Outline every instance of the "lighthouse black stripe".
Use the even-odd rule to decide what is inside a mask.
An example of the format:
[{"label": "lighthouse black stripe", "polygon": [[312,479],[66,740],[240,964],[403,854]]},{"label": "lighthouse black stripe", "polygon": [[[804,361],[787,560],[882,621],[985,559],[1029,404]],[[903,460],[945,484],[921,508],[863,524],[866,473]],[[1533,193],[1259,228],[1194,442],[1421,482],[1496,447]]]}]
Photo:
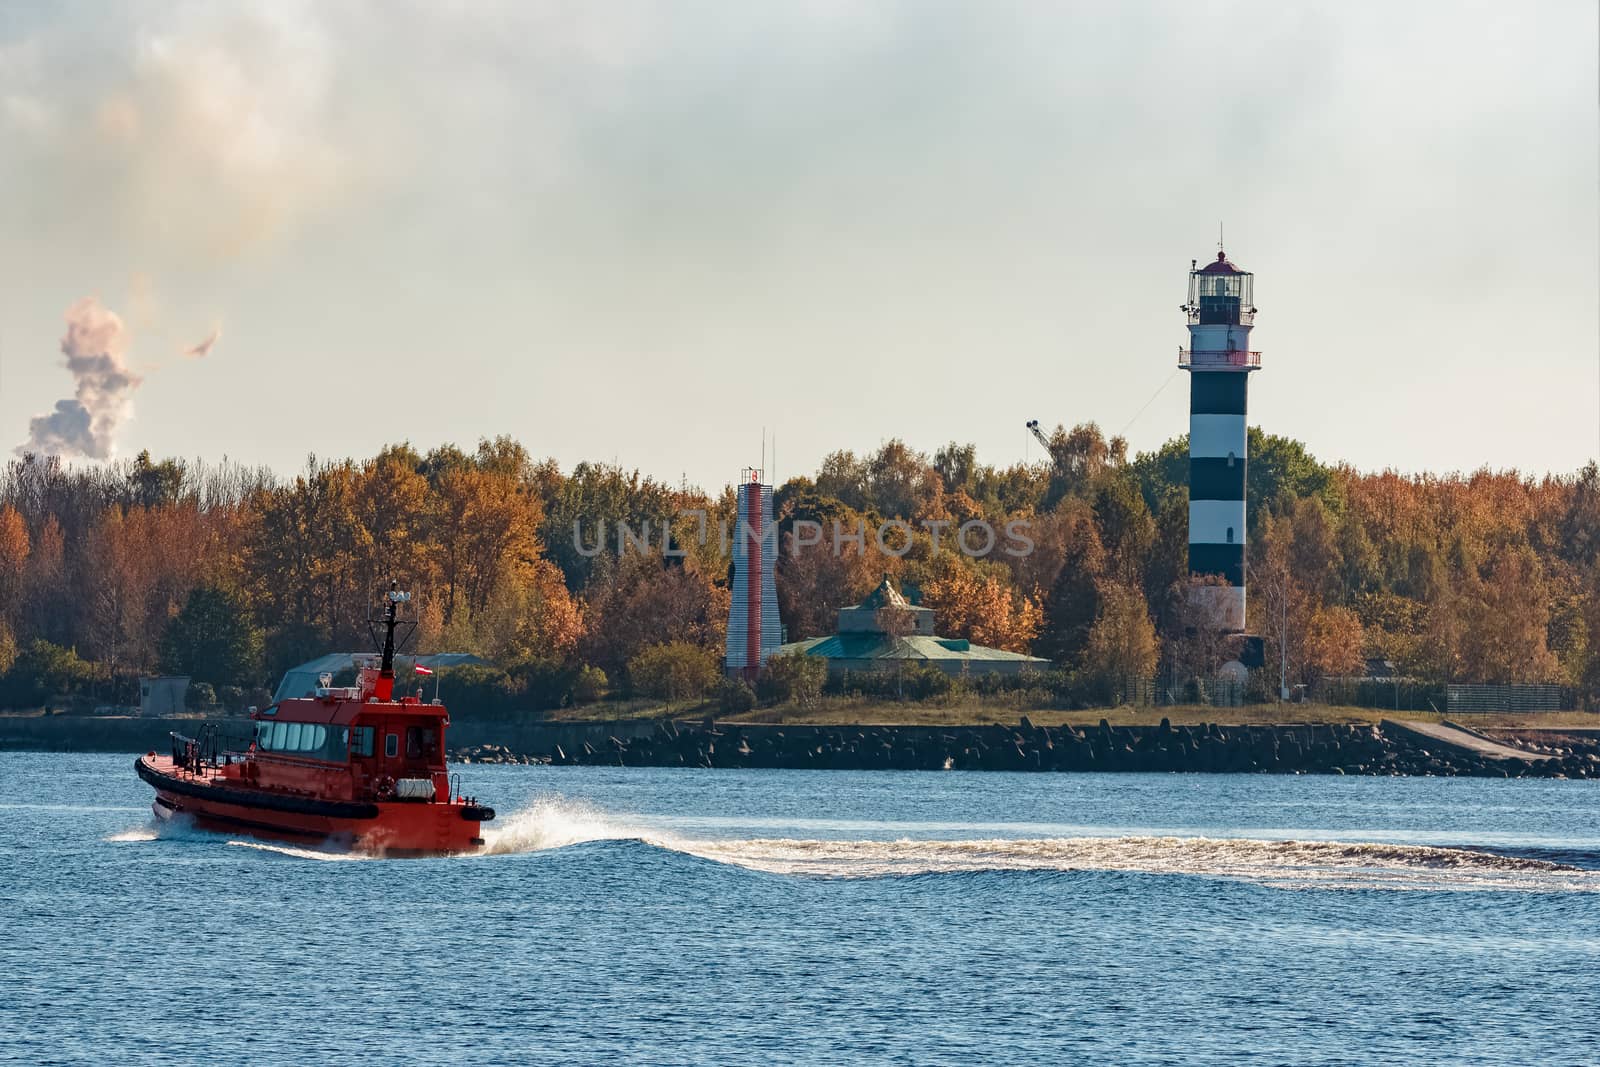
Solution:
[{"label": "lighthouse black stripe", "polygon": [[1191,374],[1191,414],[1220,414],[1243,415],[1247,414],[1247,374],[1239,372],[1212,372],[1196,371]]},{"label": "lighthouse black stripe", "polygon": [[1245,578],[1244,573],[1245,545],[1240,544],[1190,543],[1189,548],[1189,570],[1192,575],[1222,575],[1230,585],[1243,587]]},{"label": "lighthouse black stripe", "polygon": [[1245,496],[1246,461],[1242,458],[1236,459],[1231,465],[1226,457],[1190,457],[1190,498],[1197,500],[1243,500]]}]

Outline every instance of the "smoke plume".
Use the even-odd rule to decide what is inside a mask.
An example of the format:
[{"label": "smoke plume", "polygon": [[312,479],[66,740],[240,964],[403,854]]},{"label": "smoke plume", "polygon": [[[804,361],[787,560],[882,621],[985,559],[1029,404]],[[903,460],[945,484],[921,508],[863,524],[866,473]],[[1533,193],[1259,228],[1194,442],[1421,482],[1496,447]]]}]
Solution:
[{"label": "smoke plume", "polygon": [[213,328],[209,335],[198,343],[188,348],[183,352],[186,357],[197,359],[203,358],[208,355],[221,336],[221,330],[218,326]]},{"label": "smoke plume", "polygon": [[93,297],[84,297],[66,311],[67,330],[60,347],[76,385],[74,397],[58,400],[52,412],[31,419],[29,438],[16,452],[105,459],[113,453],[115,432],[132,411],[132,393],[143,381],[124,362],[126,335],[121,318]]}]

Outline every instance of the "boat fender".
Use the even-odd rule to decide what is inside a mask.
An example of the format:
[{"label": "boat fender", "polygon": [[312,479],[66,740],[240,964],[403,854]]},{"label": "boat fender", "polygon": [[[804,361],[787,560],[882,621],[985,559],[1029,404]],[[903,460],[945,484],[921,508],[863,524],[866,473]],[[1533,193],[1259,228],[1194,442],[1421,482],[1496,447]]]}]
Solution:
[{"label": "boat fender", "polygon": [[495,812],[493,808],[477,805],[462,806],[461,812],[462,818],[469,821],[486,822],[495,819]]}]

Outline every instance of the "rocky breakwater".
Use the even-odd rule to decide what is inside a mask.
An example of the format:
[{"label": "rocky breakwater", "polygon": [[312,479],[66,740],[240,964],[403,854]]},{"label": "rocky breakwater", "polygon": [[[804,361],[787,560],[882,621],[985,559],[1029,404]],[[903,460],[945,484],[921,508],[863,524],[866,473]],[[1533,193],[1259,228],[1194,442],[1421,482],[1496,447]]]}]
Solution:
[{"label": "rocky breakwater", "polygon": [[1595,729],[1555,729],[1495,730],[1487,735],[1497,742],[1527,753],[1528,758],[1545,761],[1547,772],[1564,774],[1568,777],[1589,778],[1600,778],[1600,735]]},{"label": "rocky breakwater", "polygon": [[1097,726],[1036,727],[1025,717],[1016,726],[824,726],[659,722],[652,731],[629,738],[614,736],[544,751],[516,752],[499,745],[479,745],[452,753],[463,762],[549,763],[559,765],[660,766],[792,769],[1298,773],[1523,777],[1600,777],[1600,756],[1580,755],[1562,759],[1492,758],[1471,750],[1371,724],[1221,725],[1212,723],[1174,726],[1166,718],[1153,725],[1112,726],[1103,718]]}]

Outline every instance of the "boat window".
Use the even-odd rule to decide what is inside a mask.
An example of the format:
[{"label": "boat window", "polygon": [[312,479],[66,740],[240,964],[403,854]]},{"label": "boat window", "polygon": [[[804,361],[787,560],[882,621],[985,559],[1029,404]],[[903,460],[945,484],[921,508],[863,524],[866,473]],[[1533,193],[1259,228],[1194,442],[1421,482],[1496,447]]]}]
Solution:
[{"label": "boat window", "polygon": [[307,724],[302,730],[301,751],[316,752],[323,748],[327,739],[327,731],[324,726]]},{"label": "boat window", "polygon": [[286,736],[281,747],[287,751],[299,751],[302,729],[302,724],[297,722],[286,723]]},{"label": "boat window", "polygon": [[368,757],[374,756],[375,728],[370,726],[360,726],[354,728],[350,751],[353,756]]},{"label": "boat window", "polygon": [[275,751],[282,751],[285,747],[288,727],[288,723],[280,721],[273,724],[272,740],[270,748]]},{"label": "boat window", "polygon": [[399,739],[397,734],[386,734],[385,753],[386,757],[393,758],[397,756],[398,752],[398,743]]}]

